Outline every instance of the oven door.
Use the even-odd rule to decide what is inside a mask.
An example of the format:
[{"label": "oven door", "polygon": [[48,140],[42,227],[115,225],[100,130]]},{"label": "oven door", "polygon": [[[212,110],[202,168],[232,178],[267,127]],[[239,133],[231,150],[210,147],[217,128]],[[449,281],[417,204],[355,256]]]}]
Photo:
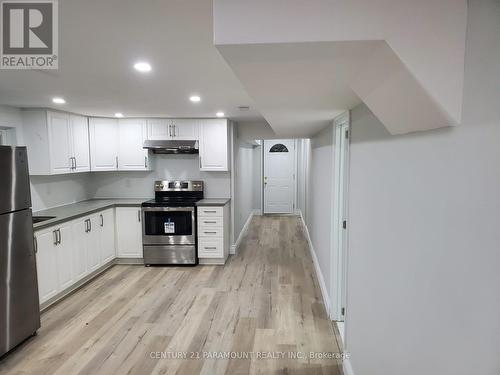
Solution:
[{"label": "oven door", "polygon": [[194,245],[196,242],[195,207],[143,207],[143,245]]}]

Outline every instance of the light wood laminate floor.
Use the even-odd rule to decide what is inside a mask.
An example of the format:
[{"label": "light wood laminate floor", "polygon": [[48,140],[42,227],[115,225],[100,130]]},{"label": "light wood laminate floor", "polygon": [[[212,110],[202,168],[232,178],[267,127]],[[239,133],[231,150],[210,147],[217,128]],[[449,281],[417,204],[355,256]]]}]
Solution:
[{"label": "light wood laminate floor", "polygon": [[335,353],[339,351],[332,327],[326,315],[303,227],[299,218],[292,216],[255,216],[252,221],[237,255],[230,257],[226,266],[200,266],[192,268],[171,267],[115,266],[42,315],[42,327],[39,334],[5,357],[0,363],[0,373],[4,374],[188,374],[340,374],[339,360],[311,358],[310,353]]}]

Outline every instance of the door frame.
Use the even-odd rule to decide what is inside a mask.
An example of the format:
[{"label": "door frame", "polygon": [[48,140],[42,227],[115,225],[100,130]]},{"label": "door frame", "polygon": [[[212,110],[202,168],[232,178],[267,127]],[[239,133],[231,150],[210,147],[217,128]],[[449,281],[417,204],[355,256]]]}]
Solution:
[{"label": "door frame", "polygon": [[[330,313],[331,320],[338,321],[345,321],[347,306],[347,273],[348,251],[348,234],[349,222],[348,218],[349,176],[350,154],[349,156],[350,140],[350,112],[348,111],[336,117],[333,122],[335,141],[333,157],[334,172],[332,178],[332,192],[333,196],[331,209],[333,217],[332,240],[331,275],[336,275],[331,280],[331,301],[332,307]],[[343,221],[346,221],[347,225],[343,227]],[[341,313],[344,308],[344,314]]]},{"label": "door frame", "polygon": [[261,182],[261,203],[262,215],[267,215],[265,214],[273,215],[273,213],[266,213],[265,208],[265,187],[264,183],[265,179],[265,170],[266,166],[265,162],[266,156],[266,152],[265,143],[271,141],[285,140],[289,141],[293,141],[293,177],[293,194],[292,213],[280,214],[279,215],[297,215],[297,139],[283,138],[277,138],[275,139],[265,139],[261,140],[262,157]]}]

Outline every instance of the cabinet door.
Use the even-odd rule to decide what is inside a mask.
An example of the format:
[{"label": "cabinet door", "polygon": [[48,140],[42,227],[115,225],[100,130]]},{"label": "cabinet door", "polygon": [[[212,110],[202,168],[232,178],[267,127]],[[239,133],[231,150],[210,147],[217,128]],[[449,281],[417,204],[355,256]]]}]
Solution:
[{"label": "cabinet door", "polygon": [[77,281],[83,278],[88,274],[87,262],[87,234],[86,230],[87,226],[85,222],[86,218],[83,218],[75,220],[71,224],[74,244],[73,249],[73,268],[74,280]]},{"label": "cabinet door", "polygon": [[70,224],[66,224],[58,228],[59,242],[55,247],[57,255],[57,261],[59,285],[60,290],[66,289],[74,283],[73,261],[74,248],[73,250],[72,230]]},{"label": "cabinet door", "polygon": [[70,126],[69,115],[64,113],[54,112],[47,112],[47,118],[49,138],[50,162],[51,170],[51,174],[72,173],[71,163],[72,151],[72,146]]},{"label": "cabinet door", "polygon": [[99,216],[96,214],[89,217],[89,230],[86,237],[87,263],[88,272],[90,273],[94,271],[100,267],[101,263],[100,254],[101,256],[100,245],[100,223]]},{"label": "cabinet door", "polygon": [[119,152],[118,156],[119,164],[119,170],[148,170],[148,155],[147,150],[143,149],[144,140],[147,138],[147,127],[146,120],[138,119],[124,119],[118,121],[119,137]]},{"label": "cabinet door", "polygon": [[215,119],[209,119],[200,121],[200,170],[205,171],[228,171],[228,129],[227,120],[223,119],[219,120]]},{"label": "cabinet door", "polygon": [[142,220],[140,207],[116,207],[116,228],[117,250],[117,256],[124,258],[142,258]]},{"label": "cabinet door", "polygon": [[99,213],[100,242],[100,253],[101,264],[107,263],[116,257],[115,242],[115,231],[114,210],[110,209]]},{"label": "cabinet door", "polygon": [[173,133],[171,125],[172,124],[171,120],[167,119],[151,119],[147,121],[148,133],[148,139],[153,140],[164,140],[173,138]]},{"label": "cabinet door", "polygon": [[90,171],[90,145],[88,123],[87,117],[74,115],[70,115],[71,133],[73,154],[75,165],[73,172],[86,172]]},{"label": "cabinet door", "polygon": [[118,169],[118,135],[118,123],[116,119],[96,118],[89,118],[90,134],[91,166],[91,171],[112,171]]},{"label": "cabinet door", "polygon": [[37,264],[37,271],[39,294],[40,304],[48,300],[57,294],[59,288],[56,246],[55,244],[56,240],[54,232],[56,228],[51,228],[46,230],[35,233],[37,248],[36,258]]},{"label": "cabinet door", "polygon": [[198,121],[193,119],[175,119],[171,121],[173,126],[172,132],[174,139],[185,140],[198,140]]}]

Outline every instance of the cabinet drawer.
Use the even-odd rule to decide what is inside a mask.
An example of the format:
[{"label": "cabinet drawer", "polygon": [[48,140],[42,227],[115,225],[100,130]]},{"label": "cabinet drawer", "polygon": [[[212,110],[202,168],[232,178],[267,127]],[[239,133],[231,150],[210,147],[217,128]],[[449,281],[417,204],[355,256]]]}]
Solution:
[{"label": "cabinet drawer", "polygon": [[198,207],[198,216],[203,217],[209,216],[222,217],[223,215],[223,207],[210,207],[206,206],[208,207]]},{"label": "cabinet drawer", "polygon": [[198,254],[199,258],[220,258],[224,257],[223,238],[211,238],[203,237],[199,239],[198,250]]},{"label": "cabinet drawer", "polygon": [[223,230],[222,228],[212,227],[199,227],[198,234],[199,237],[223,237]]},{"label": "cabinet drawer", "polygon": [[200,230],[205,229],[217,227],[223,228],[223,218],[222,216],[216,217],[218,216],[212,217],[207,216],[205,217],[200,217],[198,220],[198,227]]}]

